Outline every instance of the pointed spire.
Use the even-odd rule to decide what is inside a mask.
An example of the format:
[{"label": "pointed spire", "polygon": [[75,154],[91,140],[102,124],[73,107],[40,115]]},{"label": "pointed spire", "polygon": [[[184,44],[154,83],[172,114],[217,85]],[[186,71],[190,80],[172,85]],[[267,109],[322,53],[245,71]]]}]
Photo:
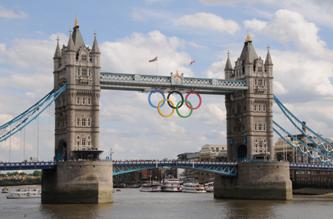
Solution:
[{"label": "pointed spire", "polygon": [[79,29],[79,26],[77,18],[75,18],[74,26],[73,29],[72,38],[74,43],[74,47],[75,51],[76,51],[82,47],[86,46],[85,45],[85,44]]},{"label": "pointed spire", "polygon": [[258,58],[258,57],[252,43],[253,40],[251,35],[249,34],[247,34],[247,36],[245,38],[244,46],[241,54],[240,59],[244,61],[243,62],[248,64],[249,63],[253,63],[254,60]]},{"label": "pointed spire", "polygon": [[59,43],[59,35],[57,38],[57,44],[54,56],[54,58],[60,58],[61,56],[60,48]]},{"label": "pointed spire", "polygon": [[74,51],[74,43],[72,38],[72,34],[70,30],[70,32],[67,46],[68,50],[73,51]]},{"label": "pointed spire", "polygon": [[94,53],[99,54],[100,52],[96,36],[96,33],[94,33],[94,39],[92,49],[92,53]]},{"label": "pointed spire", "polygon": [[267,49],[267,53],[265,61],[265,65],[273,65],[273,64],[270,53],[270,48],[268,45]]},{"label": "pointed spire", "polygon": [[79,26],[77,17],[75,17],[74,26],[74,28],[79,28]]},{"label": "pointed spire", "polygon": [[225,67],[224,71],[225,70],[232,70],[232,67],[229,55],[230,55],[230,54],[228,49],[227,55],[227,59]]}]

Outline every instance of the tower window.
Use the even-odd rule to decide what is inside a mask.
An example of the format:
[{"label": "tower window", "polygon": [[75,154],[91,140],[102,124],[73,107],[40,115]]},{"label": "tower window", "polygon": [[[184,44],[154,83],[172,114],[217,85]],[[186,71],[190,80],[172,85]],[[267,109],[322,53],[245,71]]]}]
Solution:
[{"label": "tower window", "polygon": [[87,70],[88,69],[84,68],[82,70],[82,75],[83,77],[87,77]]},{"label": "tower window", "polygon": [[82,118],[82,126],[85,127],[86,125],[86,119],[84,118]]}]

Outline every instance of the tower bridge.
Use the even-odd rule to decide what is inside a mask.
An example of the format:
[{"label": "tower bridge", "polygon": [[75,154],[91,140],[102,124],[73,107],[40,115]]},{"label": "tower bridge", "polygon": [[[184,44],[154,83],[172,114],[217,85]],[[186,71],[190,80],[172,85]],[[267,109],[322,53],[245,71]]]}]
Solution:
[{"label": "tower bridge", "polygon": [[[263,199],[279,199],[286,200],[292,198],[292,187],[289,175],[289,169],[304,170],[320,170],[331,171],[333,163],[333,145],[327,141],[307,126],[305,127],[317,136],[315,140],[305,133],[302,128],[306,125],[289,111],[273,94],[273,63],[268,49],[265,59],[257,55],[251,37],[247,36],[240,56],[232,67],[229,55],[224,70],[226,79],[220,79],[185,77],[177,72],[168,76],[101,72],[100,59],[101,54],[95,35],[92,48],[86,46],[80,32],[77,21],[69,38],[67,45],[60,46],[58,41],[54,56],[54,89],[34,105],[10,121],[0,126],[0,141],[4,141],[11,137],[24,128],[49,106],[51,102],[55,101],[55,142],[54,161],[46,162],[34,162],[0,163],[0,170],[29,169],[43,169],[42,180],[42,203],[100,203],[112,201],[112,176],[135,171],[164,167],[187,168],[216,173],[214,196],[218,198]],[[225,103],[227,115],[227,130],[228,162],[224,163],[212,162],[153,161],[149,162],[124,161],[114,162],[98,159],[101,152],[99,137],[100,127],[99,117],[101,89],[110,90],[124,90],[144,92],[159,89],[162,93],[171,91],[184,92],[192,92],[200,94],[225,95]],[[274,121],[272,112],[273,98],[288,119],[296,127],[301,124],[300,130],[306,139],[296,144],[286,138],[282,140],[306,155],[326,165],[300,165],[274,161],[273,131],[283,138],[279,130],[289,135],[288,131]],[[305,143],[312,140],[312,147]]]}]

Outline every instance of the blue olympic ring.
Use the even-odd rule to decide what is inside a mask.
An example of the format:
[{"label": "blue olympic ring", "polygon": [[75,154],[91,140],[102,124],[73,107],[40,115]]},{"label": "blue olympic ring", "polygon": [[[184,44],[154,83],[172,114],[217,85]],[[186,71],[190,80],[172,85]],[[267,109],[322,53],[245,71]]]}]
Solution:
[{"label": "blue olympic ring", "polygon": [[151,90],[148,96],[148,101],[151,107],[155,108],[159,107],[158,106],[153,104],[151,101],[151,96],[153,93],[157,93],[161,94],[161,95],[163,98],[163,102],[160,106],[161,107],[165,104],[166,100],[166,98],[163,91],[158,89],[155,89]]}]

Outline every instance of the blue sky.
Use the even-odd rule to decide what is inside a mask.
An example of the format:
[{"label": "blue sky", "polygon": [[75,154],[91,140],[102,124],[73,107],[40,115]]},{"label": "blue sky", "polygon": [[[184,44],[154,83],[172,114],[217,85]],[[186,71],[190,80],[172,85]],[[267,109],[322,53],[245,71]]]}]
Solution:
[{"label": "blue sky", "polygon": [[[227,50],[231,52],[232,64],[240,54],[245,35],[249,32],[253,37],[257,53],[264,58],[266,54],[266,47],[270,45],[274,66],[274,92],[298,115],[326,136],[332,136],[333,90],[333,64],[332,24],[333,16],[330,11],[333,5],[330,1],[292,1],[258,0],[250,1],[234,0],[190,0],[93,1],[10,1],[2,0],[0,4],[0,91],[0,123],[4,122],[22,111],[49,91],[53,87],[52,59],[58,35],[62,43],[66,43],[68,34],[73,25],[74,18],[78,17],[81,32],[87,44],[91,46],[94,32],[96,32],[102,53],[102,70],[106,71],[166,75],[178,69],[188,76],[223,78],[223,71]],[[204,104],[190,119],[182,120],[178,118],[167,120],[161,118],[146,102],[147,94],[129,92],[103,91],[101,102],[101,139],[102,149],[106,151],[113,147],[115,159],[175,157],[179,153],[187,151],[197,151],[204,143],[225,143],[225,112],[223,96],[204,96]],[[53,109],[49,109],[41,119],[42,127],[40,159],[51,159],[53,151]],[[36,123],[27,129],[26,145],[27,149],[26,156],[34,156],[36,144]],[[22,160],[23,133],[19,133],[11,144],[12,159]],[[150,64],[146,61],[156,56],[160,56],[158,66]],[[0,144],[0,148],[9,153],[9,142]],[[274,115],[283,124],[287,125],[277,110]],[[8,159],[7,153],[0,154],[0,159],[4,160]],[[196,64],[189,66],[188,64],[191,59],[196,59]]]}]

